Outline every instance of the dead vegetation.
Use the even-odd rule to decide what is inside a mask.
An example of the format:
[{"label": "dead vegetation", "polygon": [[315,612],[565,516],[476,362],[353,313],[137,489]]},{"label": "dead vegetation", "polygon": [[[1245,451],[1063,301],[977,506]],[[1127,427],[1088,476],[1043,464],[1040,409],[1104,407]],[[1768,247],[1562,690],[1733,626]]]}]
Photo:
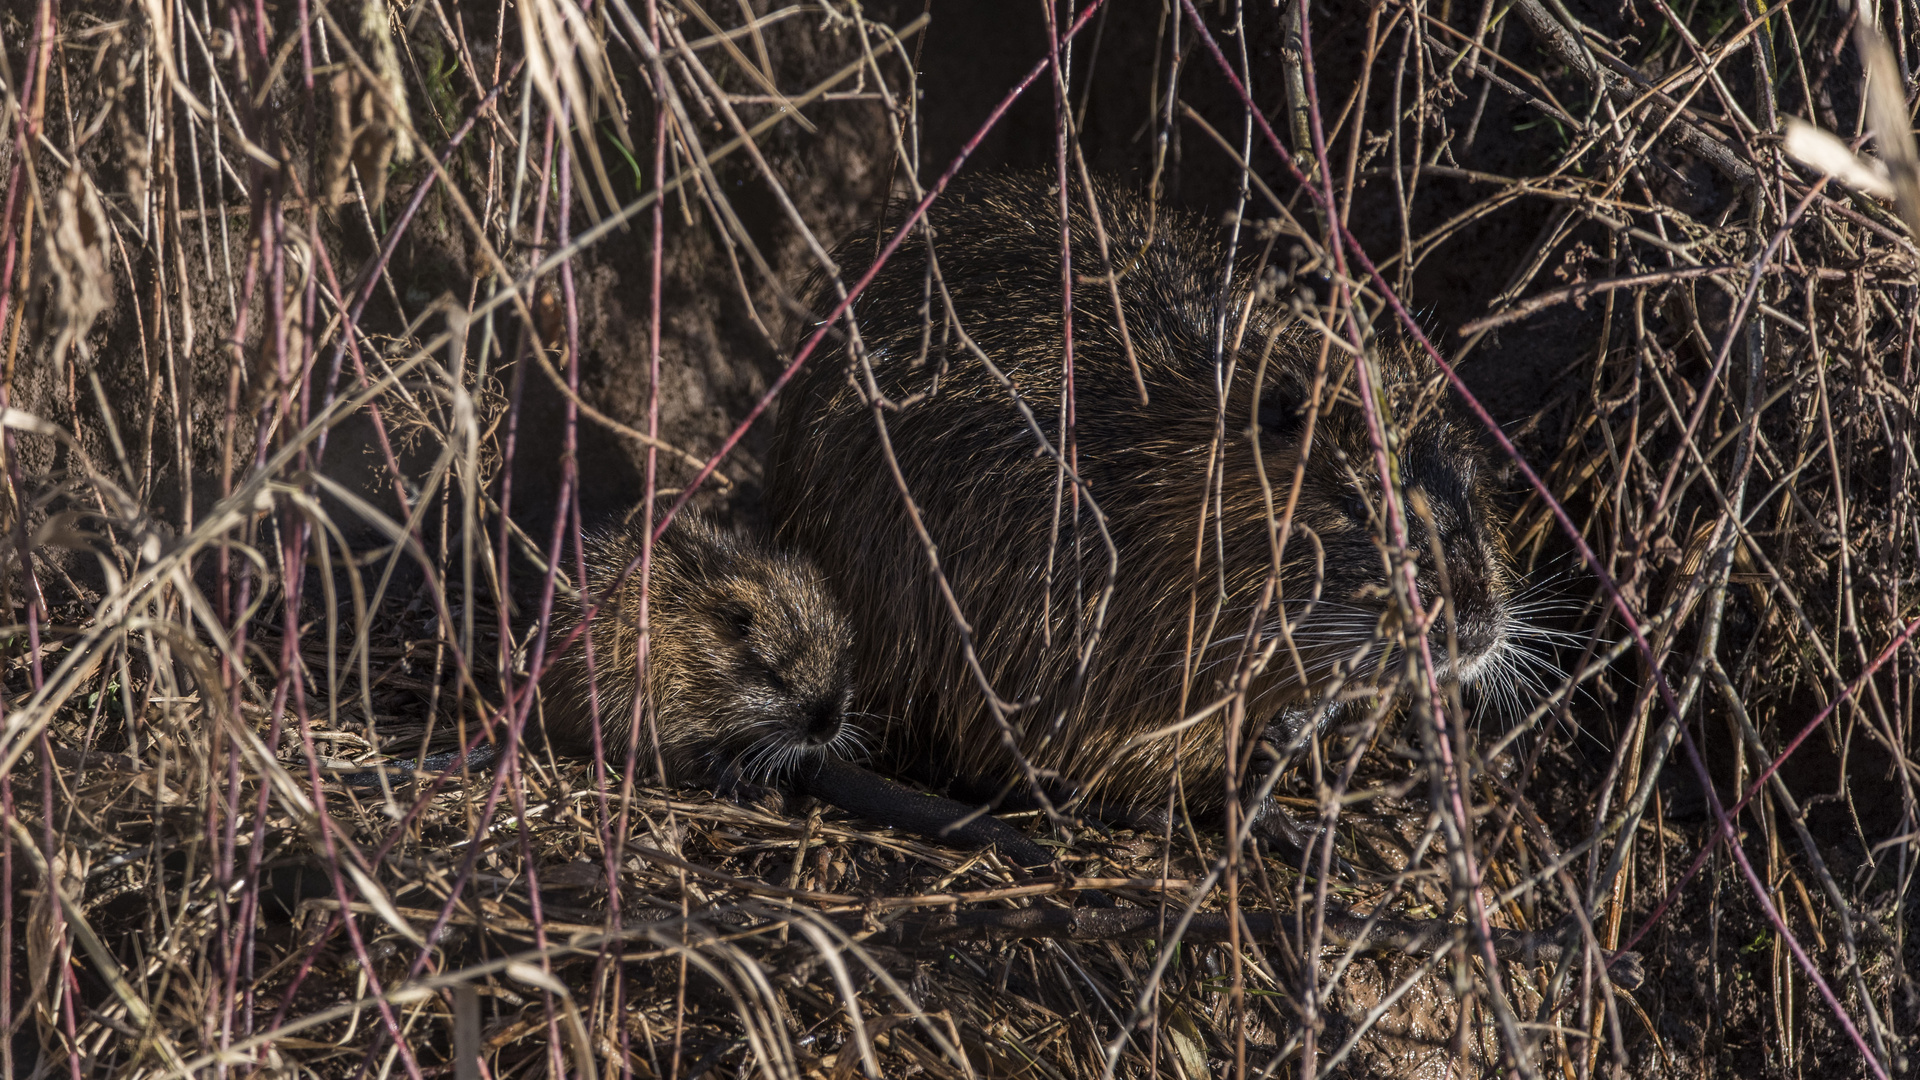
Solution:
[{"label": "dead vegetation", "polygon": [[[1920,846],[1914,707],[1920,522],[1915,516],[1916,157],[1909,134],[1920,5],[1811,2],[1234,4],[1116,0],[1075,5],[309,0],[291,5],[29,0],[0,12],[5,141],[0,214],[4,723],[0,728],[0,1074],[24,1075],[1244,1076],[1890,1076],[1912,1069],[1920,1014],[1911,894]],[[1282,791],[1297,818],[1324,820],[1363,880],[1329,882],[1216,832],[1078,832],[1061,866],[1138,917],[1076,915],[1067,883],[1019,881],[997,858],[876,831],[829,808],[743,805],[531,749],[502,770],[368,795],[331,781],[321,765],[533,729],[546,620],[574,577],[581,526],[687,503],[755,522],[765,423],[806,318],[793,292],[832,244],[925,201],[960,167],[1111,172],[1273,241],[1281,294],[1341,340],[1435,345],[1513,458],[1511,541],[1535,583],[1556,675],[1506,704],[1416,692],[1326,736]],[[1409,941],[1401,922],[1457,922],[1451,941]],[[1553,949],[1494,948],[1508,931],[1554,932]],[[1631,948],[1645,960],[1639,985],[1605,958]]]}]

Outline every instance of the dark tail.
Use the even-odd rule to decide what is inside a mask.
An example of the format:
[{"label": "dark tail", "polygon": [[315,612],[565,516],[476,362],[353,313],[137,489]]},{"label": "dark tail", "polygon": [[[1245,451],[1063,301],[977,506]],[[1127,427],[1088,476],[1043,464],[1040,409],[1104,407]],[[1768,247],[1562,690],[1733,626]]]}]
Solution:
[{"label": "dark tail", "polygon": [[498,765],[498,747],[494,742],[482,742],[469,751],[453,750],[427,756],[417,760],[398,760],[384,763],[376,768],[339,777],[340,782],[355,787],[379,787],[384,777],[388,784],[407,783],[420,773],[434,774],[460,770],[484,771]]},{"label": "dark tail", "polygon": [[1045,873],[1053,868],[1054,856],[1016,828],[970,805],[921,792],[839,759],[826,756],[817,763],[806,763],[797,769],[793,784],[805,793],[872,821],[958,846],[997,849],[1008,861],[1030,873]]}]

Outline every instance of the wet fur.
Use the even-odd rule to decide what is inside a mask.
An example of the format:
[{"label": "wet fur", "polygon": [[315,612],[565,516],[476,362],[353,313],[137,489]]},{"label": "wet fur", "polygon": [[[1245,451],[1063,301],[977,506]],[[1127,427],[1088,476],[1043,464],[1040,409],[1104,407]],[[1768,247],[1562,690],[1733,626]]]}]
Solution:
[{"label": "wet fur", "polygon": [[[1226,695],[1250,633],[1256,651],[1278,633],[1277,607],[1254,614],[1274,563],[1262,463],[1278,517],[1299,460],[1320,343],[1272,303],[1251,312],[1221,413],[1215,340],[1222,324],[1230,347],[1251,293],[1245,267],[1222,289],[1226,257],[1215,228],[1114,185],[1096,185],[1129,333],[1151,401],[1141,405],[1081,192],[1073,191],[1075,448],[1079,471],[1105,515],[1118,556],[1113,574],[1090,507],[1067,491],[1056,501],[1056,462],[1039,449],[1011,396],[951,328],[920,237],[910,238],[853,306],[877,388],[898,406],[882,413],[896,458],[966,619],[984,672],[1002,699],[1022,704],[1009,716],[1021,755],[1068,787],[1120,806],[1163,806],[1176,773],[1194,810],[1221,806],[1225,709],[1176,737],[1145,737],[1181,719],[1184,659],[1193,658],[1186,713]],[[839,588],[856,620],[856,677],[866,709],[889,717],[883,757],[902,771],[978,793],[1017,785],[1022,774],[964,658],[963,643],[884,457],[861,371],[844,345],[805,367],[783,403],[768,491],[781,540],[814,556]],[[1335,349],[1293,521],[1319,539],[1291,535],[1276,574],[1299,660],[1282,648],[1249,684],[1249,737],[1314,700],[1343,665],[1364,673],[1381,659],[1377,631],[1389,603],[1378,521],[1380,491],[1362,412],[1342,353]],[[1009,376],[1049,440],[1059,444],[1062,372],[1061,283],[1057,199],[1038,178],[1001,177],[950,194],[932,213],[939,269],[964,332]],[[1456,673],[1469,680],[1511,648],[1513,575],[1478,439],[1401,352],[1379,356],[1406,484],[1424,491],[1446,557],[1460,647]],[[875,251],[869,235],[835,252],[844,280],[857,279]],[[1440,589],[1430,551],[1419,564],[1422,599],[1430,606]],[[1253,395],[1255,368],[1271,338],[1259,402]],[[1082,674],[1081,651],[1099,622],[1100,640]],[[1447,657],[1444,627],[1433,636],[1436,658]],[[1426,548],[1425,526],[1413,520],[1413,544]],[[1097,602],[1110,584],[1111,601],[1101,621]]]}]

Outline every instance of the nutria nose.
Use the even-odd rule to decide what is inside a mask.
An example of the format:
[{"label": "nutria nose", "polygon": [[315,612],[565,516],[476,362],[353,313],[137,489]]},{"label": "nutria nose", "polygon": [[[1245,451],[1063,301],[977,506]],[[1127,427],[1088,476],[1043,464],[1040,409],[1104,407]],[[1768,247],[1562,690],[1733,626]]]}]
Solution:
[{"label": "nutria nose", "polygon": [[818,745],[830,742],[839,732],[843,722],[837,699],[811,702],[804,709],[804,739],[809,743]]},{"label": "nutria nose", "polygon": [[[1471,660],[1499,646],[1503,637],[1501,606],[1477,577],[1457,573],[1452,582],[1450,611],[1433,623],[1431,633],[1437,647],[1445,648],[1449,629],[1453,634],[1461,658]],[[1438,581],[1422,579],[1422,593],[1438,592]]]},{"label": "nutria nose", "polygon": [[1503,636],[1498,626],[1488,619],[1474,618],[1460,621],[1456,626],[1455,639],[1462,660],[1473,660],[1491,651],[1499,645]]}]

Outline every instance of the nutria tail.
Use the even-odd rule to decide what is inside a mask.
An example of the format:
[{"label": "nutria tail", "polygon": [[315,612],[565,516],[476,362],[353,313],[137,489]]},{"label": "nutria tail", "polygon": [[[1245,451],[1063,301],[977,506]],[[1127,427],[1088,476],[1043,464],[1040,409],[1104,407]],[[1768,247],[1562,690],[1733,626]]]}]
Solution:
[{"label": "nutria tail", "polygon": [[1018,829],[972,806],[918,791],[836,758],[825,757],[797,768],[792,779],[802,791],[869,820],[959,846],[997,849],[1013,866],[1027,873],[1038,873],[1053,866],[1053,855]]},{"label": "nutria tail", "polygon": [[418,759],[399,759],[382,763],[372,768],[339,776],[340,782],[355,787],[376,787],[408,783],[421,774],[433,774],[464,771],[479,772],[499,765],[499,746],[493,742],[480,742],[469,751],[453,750],[427,755]]},{"label": "nutria tail", "polygon": [[646,609],[645,694],[639,694],[643,526],[600,532],[586,543],[587,576],[579,604],[566,604],[556,616],[550,639],[556,648],[590,615],[585,641],[561,653],[542,683],[546,731],[557,746],[590,752],[597,744],[610,762],[653,763],[656,746],[669,783],[774,778],[802,759],[858,749],[864,736],[848,719],[852,696],[852,629],[819,570],[808,560],[773,549],[751,536],[723,531],[705,518],[680,516],[652,547]]},{"label": "nutria tail", "polygon": [[[1305,714],[1341,680],[1384,673],[1395,612],[1381,527],[1384,494],[1351,360],[1254,288],[1254,267],[1231,264],[1213,226],[1111,183],[1072,188],[1072,411],[1067,406],[1058,195],[1042,177],[993,177],[956,190],[931,213],[934,258],[919,240],[902,246],[852,306],[862,347],[820,357],[802,370],[783,402],[767,487],[780,539],[819,560],[855,615],[856,677],[871,710],[896,718],[887,753],[902,770],[991,789],[1027,775],[1019,759],[1109,804],[1160,804],[1177,776],[1191,808],[1221,805],[1227,707],[1182,725],[1210,703],[1244,691],[1248,746],[1269,722]],[[1383,348],[1370,360],[1399,479],[1423,493],[1424,519],[1409,514],[1422,602],[1447,601],[1430,640],[1443,672],[1467,681],[1496,671],[1512,637],[1514,578],[1478,437],[1409,355]],[[848,242],[834,256],[851,281],[873,258],[871,239]],[[1109,264],[1084,206],[1098,200]],[[1071,460],[1085,487],[1062,483],[1061,460]],[[865,400],[870,385],[888,399],[883,409]]]}]

